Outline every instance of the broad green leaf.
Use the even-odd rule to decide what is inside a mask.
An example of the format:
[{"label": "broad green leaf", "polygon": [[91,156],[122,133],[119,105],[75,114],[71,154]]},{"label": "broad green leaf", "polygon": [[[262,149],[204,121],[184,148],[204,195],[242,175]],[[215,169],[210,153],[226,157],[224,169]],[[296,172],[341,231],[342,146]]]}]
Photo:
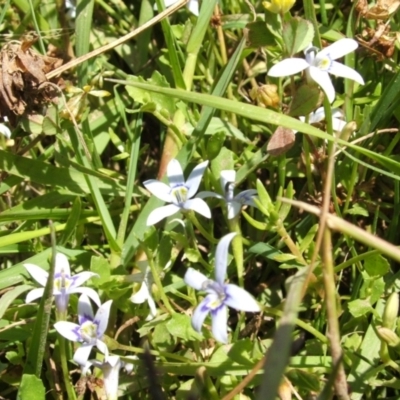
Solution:
[{"label": "broad green leaf", "polygon": [[293,117],[303,116],[306,117],[316,109],[319,100],[320,94],[319,88],[315,85],[304,84],[297,89],[294,96],[290,106],[288,114]]},{"label": "broad green leaf", "polygon": [[33,400],[45,400],[45,388],[42,379],[40,379],[34,375],[28,374],[23,374],[19,390],[18,391],[17,400],[24,400],[28,399]]},{"label": "broad green leaf", "polygon": [[382,255],[378,254],[373,254],[364,261],[364,267],[367,273],[371,276],[375,276],[377,277],[385,275],[389,270],[390,269],[390,265],[389,263]]},{"label": "broad green leaf", "polygon": [[185,314],[174,314],[170,320],[165,324],[165,326],[169,333],[174,337],[182,339],[186,341],[195,340],[200,340],[203,338],[201,334],[197,332],[193,329],[191,324],[191,320],[189,316]]},{"label": "broad green leaf", "polygon": [[314,36],[314,28],[311,22],[301,18],[295,17],[284,23],[283,28],[283,38],[286,48],[288,55],[292,56],[299,52],[303,50],[310,44],[311,44]]},{"label": "broad green leaf", "polygon": [[357,318],[372,312],[373,309],[371,305],[369,300],[357,299],[348,303],[349,312],[350,312],[353,317]]},{"label": "broad green leaf", "polygon": [[6,311],[13,301],[23,293],[28,290],[32,289],[32,287],[28,285],[20,285],[18,286],[2,295],[0,299],[0,319],[1,319]]}]

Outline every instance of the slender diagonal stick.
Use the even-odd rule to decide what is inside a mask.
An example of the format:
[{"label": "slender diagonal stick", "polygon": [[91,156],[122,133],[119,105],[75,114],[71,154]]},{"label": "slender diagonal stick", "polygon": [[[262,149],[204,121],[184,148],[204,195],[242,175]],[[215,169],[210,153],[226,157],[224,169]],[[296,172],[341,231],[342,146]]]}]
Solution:
[{"label": "slender diagonal stick", "polygon": [[90,59],[108,51],[122,44],[143,32],[148,28],[170,15],[188,3],[189,0],[180,0],[175,4],[163,11],[153,18],[133,31],[114,41],[88,53],[71,61],[48,73],[45,77],[49,80],[65,71],[70,69]]}]

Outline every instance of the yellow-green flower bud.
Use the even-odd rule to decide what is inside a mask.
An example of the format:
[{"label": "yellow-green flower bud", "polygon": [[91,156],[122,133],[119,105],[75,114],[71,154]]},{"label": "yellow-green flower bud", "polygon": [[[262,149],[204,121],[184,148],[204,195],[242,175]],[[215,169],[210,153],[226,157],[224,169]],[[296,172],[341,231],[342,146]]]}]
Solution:
[{"label": "yellow-green flower bud", "polygon": [[283,14],[289,11],[293,6],[295,2],[295,0],[271,0],[271,2],[267,1],[265,1],[262,3],[264,7],[265,8],[272,13]]},{"label": "yellow-green flower bud", "polygon": [[400,345],[400,339],[396,334],[396,333],[389,329],[384,327],[378,327],[377,330],[378,335],[382,341],[383,340],[386,343],[391,347],[396,347]]},{"label": "yellow-green flower bud", "polygon": [[279,100],[278,90],[277,86],[273,84],[266,84],[257,88],[253,88],[250,92],[250,97],[257,102],[258,105],[265,108],[265,107],[278,108],[279,106],[280,98]]},{"label": "yellow-green flower bud", "polygon": [[399,293],[395,292],[391,294],[387,300],[384,311],[382,319],[382,323],[383,327],[391,329],[393,329],[395,323],[398,315],[399,307]]}]

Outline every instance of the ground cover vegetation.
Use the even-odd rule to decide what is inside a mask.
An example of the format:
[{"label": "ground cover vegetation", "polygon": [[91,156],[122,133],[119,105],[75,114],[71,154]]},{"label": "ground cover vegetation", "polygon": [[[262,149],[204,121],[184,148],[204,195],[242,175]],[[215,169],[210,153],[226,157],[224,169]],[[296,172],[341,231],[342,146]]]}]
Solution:
[{"label": "ground cover vegetation", "polygon": [[0,11],[0,291],[0,397],[6,399],[269,399],[400,399],[399,244],[400,193],[399,124],[400,117],[399,32],[398,0],[357,1],[337,0],[240,0],[92,0],[66,1],[2,0]]}]

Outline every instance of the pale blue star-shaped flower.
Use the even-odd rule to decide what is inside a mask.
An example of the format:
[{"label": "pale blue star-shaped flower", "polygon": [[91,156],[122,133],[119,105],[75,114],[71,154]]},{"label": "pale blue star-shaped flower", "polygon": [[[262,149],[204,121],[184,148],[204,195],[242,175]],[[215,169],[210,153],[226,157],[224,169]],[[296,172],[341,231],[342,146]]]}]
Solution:
[{"label": "pale blue star-shaped flower", "polygon": [[[53,288],[53,293],[57,310],[60,313],[66,313],[70,294],[75,293],[85,294],[91,298],[99,307],[101,303],[99,296],[96,291],[90,288],[80,286],[85,282],[94,276],[99,276],[93,272],[85,271],[72,276],[71,275],[70,266],[67,257],[61,253],[56,253],[55,270]],[[33,264],[26,263],[24,266],[31,276],[43,287],[31,290],[27,295],[26,299],[26,303],[29,303],[43,296],[44,291],[48,278],[49,274],[41,268]]]},{"label": "pale blue star-shaped flower", "polygon": [[197,290],[201,290],[207,293],[206,297],[202,300],[195,310],[192,317],[192,325],[195,330],[199,332],[207,315],[210,313],[212,320],[212,332],[215,339],[220,342],[224,343],[228,343],[227,324],[227,306],[231,307],[237,310],[249,312],[260,312],[260,307],[254,298],[245,290],[234,284],[228,284],[224,282],[227,268],[228,247],[236,233],[230,233],[222,238],[217,246],[215,257],[215,280],[208,279],[205,275],[191,268],[188,269],[184,278],[185,283]]},{"label": "pale blue star-shaped flower", "polygon": [[336,61],[335,60],[353,51],[358,47],[358,43],[354,40],[349,38],[343,38],[318,52],[317,48],[310,45],[304,51],[305,59],[295,58],[288,58],[276,64],[268,71],[268,75],[274,77],[284,77],[292,75],[305,70],[308,76],[319,85],[326,95],[330,103],[334,102],[335,96],[335,90],[331,80],[329,74],[353,80],[363,85],[364,81],[361,75],[353,69]]},{"label": "pale blue star-shaped flower", "polygon": [[82,366],[86,366],[91,351],[94,346],[105,355],[106,360],[108,356],[108,349],[106,344],[101,340],[107,328],[112,300],[110,300],[101,305],[94,316],[93,311],[89,298],[83,293],[78,300],[78,324],[66,321],[61,321],[54,324],[55,329],[63,336],[69,340],[75,342],[79,342],[83,345],[77,349],[73,357],[75,362]]},{"label": "pale blue star-shaped flower", "polygon": [[211,218],[211,212],[207,204],[201,198],[193,198],[198,190],[202,177],[208,164],[208,161],[203,162],[194,168],[185,183],[182,167],[176,159],[172,159],[167,166],[167,174],[169,185],[154,179],[148,180],[143,183],[148,191],[160,199],[171,204],[157,208],[150,213],[147,220],[147,226],[153,225],[161,220],[170,216],[180,211],[185,211],[192,210],[202,215],[207,218]]},{"label": "pale blue star-shaped flower", "polygon": [[227,215],[228,219],[232,219],[236,217],[239,213],[243,205],[247,205],[251,206],[256,207],[253,197],[257,195],[257,191],[253,189],[244,190],[235,196],[234,193],[236,174],[235,170],[223,170],[220,174],[220,181],[223,195],[209,191],[203,191],[199,193],[196,197],[201,198],[213,197],[224,200],[227,206]]},{"label": "pale blue star-shaped flower", "polygon": [[[194,15],[199,16],[199,4],[198,0],[190,0],[187,6],[190,12],[192,12]],[[170,7],[171,6],[176,3],[177,3],[178,0],[164,0],[164,4],[166,8]],[[154,8],[157,9],[157,7],[155,4]]]}]

